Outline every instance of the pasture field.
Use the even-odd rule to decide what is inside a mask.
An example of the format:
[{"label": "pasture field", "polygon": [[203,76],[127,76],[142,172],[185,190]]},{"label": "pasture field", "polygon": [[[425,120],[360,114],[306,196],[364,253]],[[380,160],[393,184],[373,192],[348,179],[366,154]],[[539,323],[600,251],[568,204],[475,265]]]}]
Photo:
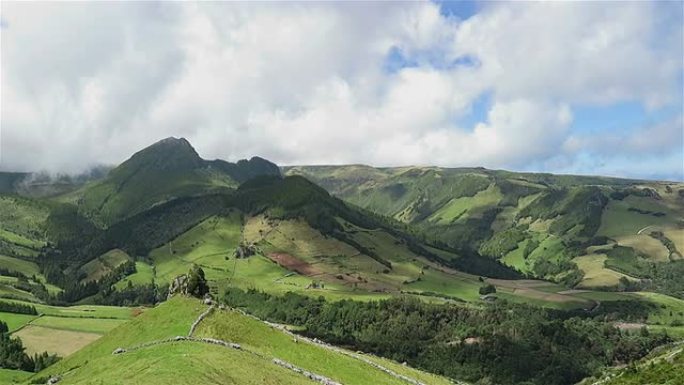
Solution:
[{"label": "pasture field", "polygon": [[87,276],[81,280],[82,283],[98,280],[112,271],[117,267],[131,259],[131,257],[123,251],[118,249],[114,249],[109,251],[101,256],[87,263],[80,268],[80,271]]},{"label": "pasture field", "polygon": [[9,284],[4,284],[0,283],[0,298],[7,299],[20,300],[30,302],[37,302],[40,300],[35,297],[32,293],[20,290]]},{"label": "pasture field", "polygon": [[479,300],[479,288],[483,285],[475,279],[466,279],[454,277],[455,276],[433,269],[427,269],[418,281],[403,285],[404,290],[412,292],[438,293],[466,301],[475,301]]},{"label": "pasture field", "polygon": [[29,277],[36,275],[41,275],[37,264],[33,262],[17,258],[7,256],[3,255],[0,255],[0,266],[5,269],[20,272]]},{"label": "pasture field", "polygon": [[23,382],[35,373],[21,371],[17,370],[4,369],[0,368],[0,384],[18,384]]},{"label": "pasture field", "polygon": [[164,345],[155,346],[120,355],[100,355],[87,361],[86,370],[77,369],[64,376],[60,384],[69,385],[89,385],[93,384],[122,385],[204,384],[247,385],[314,385],[313,381],[308,380],[302,376],[246,353],[218,346],[196,343],[173,343]]},{"label": "pasture field", "polygon": [[38,304],[31,304],[43,315],[39,316],[5,313],[0,313],[0,318],[8,323],[13,334],[21,338],[29,354],[47,352],[57,354],[62,357],[73,353],[96,340],[106,333],[126,322],[133,316],[132,309],[128,308],[103,306],[83,306],[61,307]]},{"label": "pasture field", "polygon": [[684,256],[684,229],[680,228],[669,228],[664,230],[664,235],[672,241],[675,245],[678,251]]},{"label": "pasture field", "polygon": [[0,312],[0,321],[5,322],[8,326],[10,333],[22,327],[31,321],[38,317],[34,315]]},{"label": "pasture field", "polygon": [[156,271],[155,281],[159,284],[166,284],[178,275],[186,273],[193,263],[212,269],[225,269],[228,265],[227,258],[232,258],[234,250],[239,244],[241,233],[241,218],[236,212],[227,217],[212,217],[207,219],[167,244],[152,251],[149,256],[154,263]]},{"label": "pasture field", "polygon": [[[194,335],[223,339],[241,344],[242,348],[238,350],[198,342],[182,341],[148,347],[115,355],[111,352],[120,347],[127,349],[145,342],[187,335],[190,325],[207,308],[198,300],[176,296],[155,308],[148,311],[124,325],[113,330],[98,340],[36,375],[36,378],[59,374],[63,377],[59,384],[134,384],[138,385],[213,383],[244,385],[315,385],[314,381],[274,364],[272,358],[279,358],[304,369],[321,374],[350,385],[360,384],[397,385],[406,383],[358,360],[305,342],[296,342],[289,336],[256,320],[233,311],[217,310],[201,323]],[[448,385],[448,381],[440,377],[418,371],[387,360],[365,355],[363,356],[400,373],[422,380],[431,385]]]},{"label": "pasture field", "polygon": [[554,235],[550,234],[541,240],[538,247],[532,251],[528,257],[530,263],[540,258],[547,259],[551,261],[558,261],[560,255],[562,255],[562,252],[565,247],[562,242],[561,238]]},{"label": "pasture field", "polygon": [[617,243],[622,246],[630,247],[647,256],[653,261],[660,262],[669,262],[669,250],[658,240],[645,233],[641,234],[635,234],[627,235],[616,238]]},{"label": "pasture field", "polygon": [[597,288],[614,287],[618,285],[619,279],[624,277],[632,281],[636,281],[636,279],[627,275],[612,270],[605,267],[605,262],[608,257],[604,254],[590,254],[574,258],[572,262],[575,262],[580,270],[584,273],[584,277],[577,287],[580,288]]},{"label": "pasture field", "polygon": [[[247,349],[258,352],[267,356],[279,358],[310,371],[323,375],[345,384],[354,385],[377,384],[405,384],[401,380],[391,377],[376,369],[353,358],[307,343],[294,341],[292,337],[253,319],[232,311],[218,311],[211,315],[201,324],[196,333],[198,336],[211,337],[239,343]],[[434,382],[444,384],[448,383],[443,380]]]},{"label": "pasture field", "polygon": [[68,356],[101,337],[100,334],[57,329],[39,326],[27,325],[20,330],[12,335],[19,337],[22,341],[27,353],[31,355],[46,351],[52,354],[56,354],[62,357]]},{"label": "pasture field", "polygon": [[518,243],[518,247],[505,255],[501,260],[501,262],[518,270],[522,272],[529,272],[531,268],[531,264],[524,257],[523,252],[525,247],[530,240],[531,239],[526,239]]},{"label": "pasture field", "polygon": [[141,308],[133,308],[112,306],[90,305],[80,305],[64,307],[47,305],[38,303],[28,303],[24,301],[9,300],[9,302],[15,302],[34,306],[39,313],[48,316],[79,318],[84,318],[121,319],[125,320],[133,318],[134,312]]},{"label": "pasture field", "polygon": [[23,247],[31,249],[38,249],[45,245],[45,242],[34,240],[13,232],[0,228],[0,239],[4,240],[10,243]]},{"label": "pasture field", "polygon": [[31,324],[36,326],[40,326],[55,329],[102,334],[103,334],[128,321],[127,320],[117,319],[82,318],[74,318],[47,316],[43,316],[34,320]]},{"label": "pasture field", "polygon": [[[628,235],[636,234],[642,229],[647,226],[662,226],[669,227],[674,226],[676,221],[681,215],[662,204],[659,204],[645,198],[630,195],[623,200],[611,200],[604,210],[601,220],[601,225],[596,235],[603,235],[613,238]],[[631,208],[664,213],[664,216],[656,216],[628,210]]]},{"label": "pasture field", "polygon": [[495,206],[500,202],[503,197],[498,186],[492,184],[484,190],[479,191],[473,197],[464,197],[453,199],[432,214],[428,220],[439,224],[448,224],[458,220],[465,219],[470,216],[475,216],[480,214],[486,208]]},{"label": "pasture field", "polygon": [[135,261],[136,269],[136,273],[125,277],[114,285],[119,290],[126,288],[128,285],[129,280],[133,286],[137,286],[150,284],[154,283],[154,271],[153,266],[147,263],[140,261]]},{"label": "pasture field", "polygon": [[33,241],[43,241],[45,236],[44,233],[44,224],[49,214],[49,210],[45,204],[29,199],[16,196],[0,195],[0,225],[3,230],[7,231]]}]

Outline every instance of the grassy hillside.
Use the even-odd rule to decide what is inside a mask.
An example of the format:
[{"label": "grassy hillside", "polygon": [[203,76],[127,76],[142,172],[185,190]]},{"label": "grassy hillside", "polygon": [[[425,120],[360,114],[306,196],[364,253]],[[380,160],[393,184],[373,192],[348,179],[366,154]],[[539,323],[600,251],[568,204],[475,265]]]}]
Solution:
[{"label": "grassy hillside", "polygon": [[616,368],[607,372],[600,378],[591,378],[582,382],[581,385],[640,385],[644,384],[661,385],[676,385],[680,384],[684,373],[684,350],[680,344],[658,349],[645,358],[638,362],[623,368]]},{"label": "grassy hillside", "polygon": [[[609,247],[617,245],[632,249],[638,258],[660,264],[681,259],[681,241],[684,237],[684,184],[671,182],[649,182],[611,178],[520,173],[479,169],[449,169],[433,167],[376,168],[356,166],[306,166],[284,168],[286,175],[302,175],[326,188],[331,193],[349,202],[379,214],[386,215],[406,224],[425,237],[461,250],[468,250],[496,259],[534,277],[552,280],[569,286],[592,287],[601,286],[617,288],[619,279],[625,271],[602,265],[600,259],[582,257],[594,253],[593,248],[602,245]],[[646,279],[651,265],[641,264],[637,279]],[[602,278],[596,279],[597,269],[603,269]]]},{"label": "grassy hillside", "polygon": [[[387,384],[405,383],[369,365],[340,354],[302,342],[296,343],[288,336],[246,316],[228,311],[217,311],[200,323],[195,336],[221,339],[242,344],[240,350],[219,345],[192,341],[179,341],[137,348],[147,342],[187,335],[191,325],[206,308],[198,300],[175,297],[169,301],[148,311],[129,322],[111,331],[100,339],[35,376],[37,378],[60,375],[60,384],[214,384],[313,384],[317,383],[302,375],[275,364],[272,359],[278,358],[308,371],[328,376],[335,380],[346,379],[345,384],[363,384],[362,379],[373,379],[368,383]],[[424,378],[433,379],[427,383],[439,385],[449,383],[440,378],[405,368],[403,370]],[[116,348],[125,348],[127,352],[120,354],[111,354]]]}]

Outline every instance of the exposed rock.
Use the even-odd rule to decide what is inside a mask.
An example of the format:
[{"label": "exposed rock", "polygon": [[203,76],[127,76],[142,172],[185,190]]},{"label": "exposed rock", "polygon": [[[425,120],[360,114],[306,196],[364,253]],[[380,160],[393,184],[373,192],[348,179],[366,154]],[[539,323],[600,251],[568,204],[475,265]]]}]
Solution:
[{"label": "exposed rock", "polygon": [[193,265],[188,273],[176,277],[171,283],[169,287],[168,298],[170,298],[175,294],[179,294],[189,296],[193,296],[201,298],[207,294],[209,290],[204,273],[201,267]]},{"label": "exposed rock", "polygon": [[126,352],[126,349],[120,347],[116,349],[115,349],[112,354],[114,355],[121,354]]},{"label": "exposed rock", "polygon": [[175,294],[182,294],[187,295],[188,289],[188,277],[185,273],[173,279],[169,287],[168,298],[171,298]]},{"label": "exposed rock", "polygon": [[259,253],[259,249],[255,245],[251,243],[249,244],[243,243],[241,242],[237,248],[236,248],[234,253],[234,257],[239,259],[246,258],[247,258],[258,253]]}]

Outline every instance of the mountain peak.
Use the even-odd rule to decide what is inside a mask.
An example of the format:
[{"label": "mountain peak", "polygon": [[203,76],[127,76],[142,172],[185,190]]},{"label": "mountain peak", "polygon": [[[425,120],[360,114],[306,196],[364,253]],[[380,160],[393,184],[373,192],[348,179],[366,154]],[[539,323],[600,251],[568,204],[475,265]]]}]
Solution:
[{"label": "mountain peak", "polygon": [[180,146],[192,148],[192,147],[188,140],[183,137],[181,137],[177,138],[172,136],[173,137],[168,137],[157,142],[150,146]]},{"label": "mountain peak", "polygon": [[136,172],[135,170],[147,169],[168,170],[187,170],[202,167],[203,161],[189,142],[184,138],[169,137],[153,144],[139,151],[114,170],[126,170]]}]

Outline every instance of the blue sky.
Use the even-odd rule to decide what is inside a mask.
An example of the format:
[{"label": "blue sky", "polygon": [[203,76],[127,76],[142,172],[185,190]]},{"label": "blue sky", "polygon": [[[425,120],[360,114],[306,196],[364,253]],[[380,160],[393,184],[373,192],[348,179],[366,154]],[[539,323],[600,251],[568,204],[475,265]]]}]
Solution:
[{"label": "blue sky", "polygon": [[436,165],[448,167],[479,166],[502,169],[684,180],[682,2],[460,2],[298,3],[6,3],[2,9],[2,100],[0,169],[78,172],[96,164],[116,164],[146,145],[168,136],[187,137],[203,157],[233,160],[258,155],[284,165],[364,163],[379,166]]}]

